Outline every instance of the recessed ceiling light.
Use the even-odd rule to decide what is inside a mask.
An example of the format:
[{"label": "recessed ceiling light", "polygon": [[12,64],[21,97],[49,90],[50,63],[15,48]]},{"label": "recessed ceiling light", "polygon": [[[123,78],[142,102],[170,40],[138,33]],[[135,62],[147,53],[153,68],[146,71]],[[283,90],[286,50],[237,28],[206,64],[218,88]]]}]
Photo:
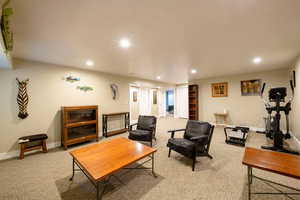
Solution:
[{"label": "recessed ceiling light", "polygon": [[197,70],[196,69],[192,69],[191,72],[193,74],[197,73]]},{"label": "recessed ceiling light", "polygon": [[159,76],[155,77],[159,80],[162,78]]},{"label": "recessed ceiling light", "polygon": [[256,57],[253,59],[253,63],[257,64],[262,62],[262,58],[260,57]]},{"label": "recessed ceiling light", "polygon": [[120,47],[127,49],[131,46],[131,42],[126,38],[124,38],[120,40],[119,43]]},{"label": "recessed ceiling light", "polygon": [[87,66],[94,66],[94,62],[91,60],[87,60],[86,63]]}]

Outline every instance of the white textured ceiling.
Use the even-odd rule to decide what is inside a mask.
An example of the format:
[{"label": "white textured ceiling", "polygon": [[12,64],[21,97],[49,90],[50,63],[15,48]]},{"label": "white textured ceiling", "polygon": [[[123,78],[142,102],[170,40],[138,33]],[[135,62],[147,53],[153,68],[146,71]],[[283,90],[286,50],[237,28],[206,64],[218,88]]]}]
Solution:
[{"label": "white textured ceiling", "polygon": [[[87,68],[84,63],[88,59],[94,60],[95,66],[91,68],[95,70],[155,80],[157,75],[161,76],[161,81],[176,83],[182,83],[192,79],[265,70],[284,67],[289,67],[300,52],[300,0],[13,0],[13,6],[15,10],[13,21],[15,36],[15,46],[14,57],[82,68]],[[134,46],[127,50],[119,48],[118,40],[124,37],[129,38]],[[254,56],[260,56],[264,59],[260,65],[254,65],[251,61]],[[191,68],[196,68],[199,72],[193,76],[189,72]]]}]

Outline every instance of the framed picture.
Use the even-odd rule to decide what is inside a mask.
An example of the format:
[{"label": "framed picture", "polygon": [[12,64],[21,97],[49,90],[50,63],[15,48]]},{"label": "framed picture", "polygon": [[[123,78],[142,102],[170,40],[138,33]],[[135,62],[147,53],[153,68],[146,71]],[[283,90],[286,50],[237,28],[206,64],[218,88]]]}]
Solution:
[{"label": "framed picture", "polygon": [[153,92],[153,104],[156,105],[157,103],[157,91],[155,89]]},{"label": "framed picture", "polygon": [[227,97],[228,95],[228,83],[226,82],[222,82],[224,83],[213,83],[212,86],[212,97]]},{"label": "framed picture", "polygon": [[241,92],[242,96],[260,96],[261,88],[261,80],[259,79],[255,79],[253,80],[247,80],[241,81]]},{"label": "framed picture", "polygon": [[137,91],[133,91],[133,102],[137,102]]},{"label": "framed picture", "polygon": [[293,86],[295,89],[296,85],[296,73],[294,69],[292,72],[292,80]]}]

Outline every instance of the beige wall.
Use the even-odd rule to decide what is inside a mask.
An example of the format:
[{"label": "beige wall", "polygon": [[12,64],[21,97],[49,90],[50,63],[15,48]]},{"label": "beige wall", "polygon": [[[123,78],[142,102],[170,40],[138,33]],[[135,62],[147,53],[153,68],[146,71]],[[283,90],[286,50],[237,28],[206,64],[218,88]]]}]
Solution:
[{"label": "beige wall", "polygon": [[[240,80],[260,79],[267,84],[265,90],[265,95],[267,95],[268,91],[271,87],[288,87],[289,79],[289,72],[288,68],[283,70],[279,70],[264,72],[240,75],[230,76],[208,79],[203,80],[193,81],[193,83],[199,84],[199,114],[200,120],[210,121],[213,122],[214,120],[214,113],[218,113],[223,112],[225,108],[229,114],[229,123],[236,125],[245,125],[253,127],[262,128],[264,127],[263,117],[267,115],[263,103],[259,96],[241,96]],[[220,98],[212,98],[211,84],[219,82],[228,82],[228,97]]]},{"label": "beige wall", "polygon": [[[0,69],[0,97],[1,101],[0,108],[1,112],[0,119],[0,125],[1,129],[0,136],[0,153],[12,151],[17,149],[17,139],[22,136],[32,134],[40,133],[44,132],[48,134],[49,138],[48,142],[60,142],[60,110],[61,106],[91,105],[99,105],[99,117],[104,113],[118,112],[125,111],[129,111],[129,84],[135,84],[144,85],[150,87],[168,87],[168,85],[156,82],[148,81],[96,72],[71,68],[60,66],[21,60],[14,60],[15,70],[8,70]],[[16,102],[17,90],[16,77],[23,80],[27,78],[31,79],[28,86],[29,102],[28,108],[29,118],[22,120],[18,119],[18,107]],[[82,80],[78,83],[70,83],[61,79],[68,74],[79,76]],[[119,87],[119,94],[116,100],[112,100],[112,95],[110,87],[110,83],[116,83]],[[78,84],[90,85],[94,87],[94,91],[89,92],[85,92],[75,89]],[[112,124],[110,128],[116,128],[122,123],[118,122]],[[100,132],[102,128],[101,120],[99,120]]]},{"label": "beige wall", "polygon": [[296,84],[294,97],[292,106],[291,119],[291,125],[292,123],[291,129],[295,136],[300,140],[300,125],[299,121],[300,117],[300,111],[299,113],[300,107],[300,56],[297,61],[294,69],[291,70],[295,70],[296,74]]}]

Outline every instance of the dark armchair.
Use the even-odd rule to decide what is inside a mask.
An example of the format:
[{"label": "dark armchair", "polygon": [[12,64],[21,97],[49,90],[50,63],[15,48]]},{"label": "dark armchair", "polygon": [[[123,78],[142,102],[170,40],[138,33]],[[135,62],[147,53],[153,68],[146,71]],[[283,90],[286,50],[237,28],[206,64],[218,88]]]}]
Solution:
[{"label": "dark armchair", "polygon": [[[128,138],[132,140],[143,141],[150,142],[151,148],[153,139],[156,140],[155,136],[156,130],[156,124],[157,120],[155,116],[139,116],[138,121],[139,122],[131,125],[130,124],[129,130],[129,134]],[[137,126],[138,127],[134,130],[133,131],[133,126]]]},{"label": "dark armchair", "polygon": [[[167,147],[169,147],[169,152],[168,156],[169,158],[171,154],[171,150],[173,150],[183,155],[192,159],[193,160],[193,164],[192,169],[194,171],[196,161],[196,157],[201,156],[206,156],[212,159],[212,157],[209,153],[209,150],[214,128],[215,127],[207,122],[196,121],[194,120],[188,120],[187,124],[185,129],[181,129],[168,131],[170,134],[171,132],[171,138],[168,140]],[[179,132],[177,131],[184,131],[184,135],[183,138],[174,138],[175,132]]]}]

